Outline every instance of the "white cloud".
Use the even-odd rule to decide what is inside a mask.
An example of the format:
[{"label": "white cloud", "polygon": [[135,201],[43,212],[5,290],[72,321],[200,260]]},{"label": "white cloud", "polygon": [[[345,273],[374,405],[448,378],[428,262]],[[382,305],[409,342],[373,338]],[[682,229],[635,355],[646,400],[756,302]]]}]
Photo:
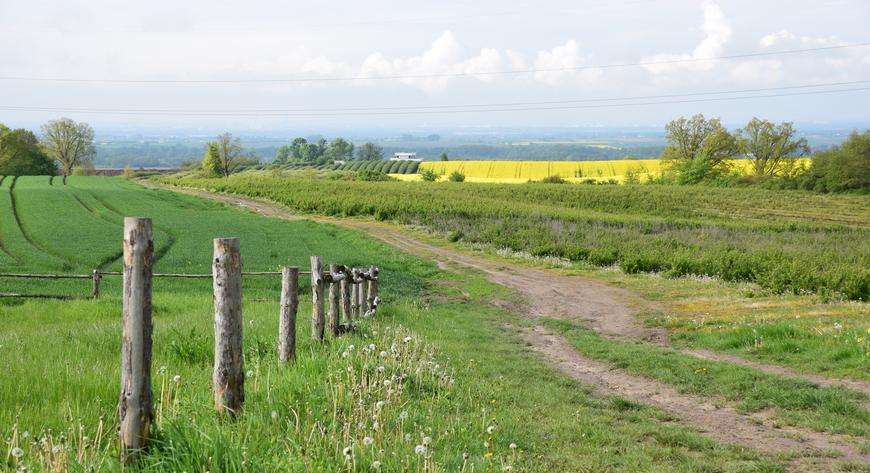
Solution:
[{"label": "white cloud", "polygon": [[759,42],[760,45],[765,48],[773,46],[778,43],[784,41],[794,40],[796,37],[795,35],[787,30],[783,29],[783,30],[765,35]]},{"label": "white cloud", "polygon": [[544,69],[533,74],[534,79],[549,85],[556,85],[571,80],[581,83],[586,83],[594,81],[602,75],[600,69],[582,69],[590,64],[589,58],[581,53],[578,43],[574,40],[570,40],[565,43],[548,50],[539,51],[535,63],[535,69]]},{"label": "white cloud", "polygon": [[730,75],[732,79],[738,82],[751,83],[773,83],[779,81],[782,76],[782,61],[776,60],[762,59],[764,60],[757,60],[743,61],[736,64],[730,71]]},{"label": "white cloud", "polygon": [[[703,39],[693,50],[691,54],[674,54],[666,53],[643,58],[642,62],[660,62],[690,60],[711,58],[721,55],[732,34],[732,30],[720,6],[715,2],[709,1],[704,4],[704,19],[703,30],[705,35]],[[644,67],[654,74],[665,74],[678,70],[711,70],[715,65],[715,61],[699,61],[695,62],[678,62],[670,64],[651,64]]]}]

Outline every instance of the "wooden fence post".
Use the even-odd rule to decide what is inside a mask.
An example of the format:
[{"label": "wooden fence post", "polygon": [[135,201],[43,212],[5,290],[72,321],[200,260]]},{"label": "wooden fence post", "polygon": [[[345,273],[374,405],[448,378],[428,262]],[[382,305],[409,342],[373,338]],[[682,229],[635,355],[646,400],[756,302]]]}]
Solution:
[{"label": "wooden fence post", "polygon": [[359,301],[360,309],[359,309],[361,316],[368,316],[367,290],[367,282],[366,275],[365,271],[360,271],[359,295]]},{"label": "wooden fence post", "polygon": [[311,256],[311,266],[312,306],[312,338],[323,341],[325,320],[324,309],[324,303],[323,299],[324,293],[323,266],[322,256]]},{"label": "wooden fence post", "polygon": [[378,297],[378,283],[379,285],[378,276],[379,270],[376,266],[371,266],[369,271],[368,290],[368,304],[373,316],[376,312],[379,300]]},{"label": "wooden fence post", "polygon": [[[340,325],[340,282],[330,280],[328,302],[328,319],[329,331],[334,337],[339,335]],[[331,277],[334,277],[339,274],[340,265],[334,264],[330,264],[329,269]]]},{"label": "wooden fence post", "polygon": [[351,273],[352,293],[351,297],[352,305],[352,311],[354,318],[359,318],[361,315],[360,310],[360,286],[358,282],[359,274],[359,269],[353,268]]},{"label": "wooden fence post", "polygon": [[341,288],[342,312],[344,315],[344,322],[346,331],[352,330],[353,324],[353,318],[352,307],[353,303],[351,297],[352,277],[349,269],[345,268],[344,273],[344,278],[341,282]]},{"label": "wooden fence post", "polygon": [[295,358],[296,344],[296,320],[298,304],[298,275],[299,271],[297,267],[282,267],[282,286],[280,304],[279,341],[278,347],[280,361],[285,363]]},{"label": "wooden fence post", "polygon": [[241,411],[244,401],[243,323],[241,302],[242,296],[242,263],[240,253],[240,240],[236,238],[214,239],[213,281],[215,320],[214,319],[215,341],[213,382],[215,409],[221,414],[229,414],[232,418]]},{"label": "wooden fence post", "polygon": [[92,273],[92,296],[94,299],[98,299],[100,295],[100,289],[102,273],[98,269],[94,269]]},{"label": "wooden fence post", "polygon": [[153,412],[151,378],[152,338],[152,273],[153,253],[152,226],[150,218],[124,218],[123,258],[124,262],[123,281],[122,347],[121,387],[119,405],[120,427],[119,431],[123,462],[129,464],[136,463],[142,450],[148,447]]}]

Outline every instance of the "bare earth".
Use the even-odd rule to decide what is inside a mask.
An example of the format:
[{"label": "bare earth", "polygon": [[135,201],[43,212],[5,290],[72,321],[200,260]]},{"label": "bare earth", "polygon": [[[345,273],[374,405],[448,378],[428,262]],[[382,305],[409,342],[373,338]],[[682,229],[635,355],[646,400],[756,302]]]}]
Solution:
[{"label": "bare earth", "polygon": [[[564,338],[539,325],[524,332],[528,345],[565,374],[582,383],[591,386],[596,394],[612,395],[658,407],[717,441],[759,450],[796,455],[790,467],[795,471],[830,471],[832,461],[846,460],[870,464],[870,455],[862,453],[851,438],[791,427],[774,426],[763,414],[746,415],[738,412],[725,401],[682,394],[669,386],[647,378],[631,375],[604,363],[581,356]],[[296,215],[277,204],[199,190],[158,186],[152,183],[142,182],[146,187],[157,187],[246,207],[264,216],[290,219],[309,218],[342,225],[360,230],[403,251],[432,258],[443,268],[464,267],[480,271],[491,281],[515,290],[522,296],[522,302],[507,304],[508,308],[532,319],[544,317],[580,321],[605,336],[634,338],[657,344],[667,343],[667,331],[643,327],[636,317],[638,309],[650,305],[631,292],[583,278],[476,257],[428,244],[376,223],[351,220],[321,219]],[[870,383],[854,380],[840,380],[799,373],[784,367],[762,364],[735,356],[700,350],[687,350],[682,353],[705,359],[739,364],[773,374],[804,379],[823,386],[839,385],[870,393]]]}]

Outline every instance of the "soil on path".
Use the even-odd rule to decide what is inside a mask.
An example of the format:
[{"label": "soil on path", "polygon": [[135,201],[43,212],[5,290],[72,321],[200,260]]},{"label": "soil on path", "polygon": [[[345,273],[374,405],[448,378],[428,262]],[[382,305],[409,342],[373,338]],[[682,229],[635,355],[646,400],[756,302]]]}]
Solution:
[{"label": "soil on path", "polygon": [[[432,258],[444,269],[457,265],[482,272],[489,280],[517,291],[524,300],[510,308],[532,319],[544,317],[580,321],[603,335],[639,339],[658,344],[667,344],[667,331],[641,325],[635,316],[646,303],[632,292],[584,278],[472,256],[419,241],[384,225],[363,221],[300,216],[274,203],[192,189],[159,186],[152,183],[142,183],[148,187],[157,187],[246,207],[264,216],[288,219],[311,219],[355,228],[406,252]],[[671,387],[650,379],[630,375],[609,365],[581,356],[561,337],[538,325],[524,333],[529,345],[567,375],[592,387],[597,394],[614,395],[661,408],[720,442],[771,452],[796,452],[805,458],[793,466],[797,471],[828,470],[832,451],[841,460],[870,462],[870,455],[864,453],[845,437],[815,432],[793,427],[775,427],[761,415],[743,415],[724,403],[715,405],[708,399],[679,393]],[[870,383],[850,380],[837,380],[798,373],[783,367],[762,364],[734,356],[699,350],[685,350],[687,354],[701,358],[739,364],[775,374],[802,378],[825,386],[842,385],[870,393]]]}]

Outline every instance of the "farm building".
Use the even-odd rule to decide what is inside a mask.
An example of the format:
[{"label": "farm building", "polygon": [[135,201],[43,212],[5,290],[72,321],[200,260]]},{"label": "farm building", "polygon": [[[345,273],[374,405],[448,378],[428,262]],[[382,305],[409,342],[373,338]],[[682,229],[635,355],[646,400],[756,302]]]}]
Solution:
[{"label": "farm building", "polygon": [[417,158],[417,154],[414,152],[396,152],[390,160],[395,161],[423,161]]}]

